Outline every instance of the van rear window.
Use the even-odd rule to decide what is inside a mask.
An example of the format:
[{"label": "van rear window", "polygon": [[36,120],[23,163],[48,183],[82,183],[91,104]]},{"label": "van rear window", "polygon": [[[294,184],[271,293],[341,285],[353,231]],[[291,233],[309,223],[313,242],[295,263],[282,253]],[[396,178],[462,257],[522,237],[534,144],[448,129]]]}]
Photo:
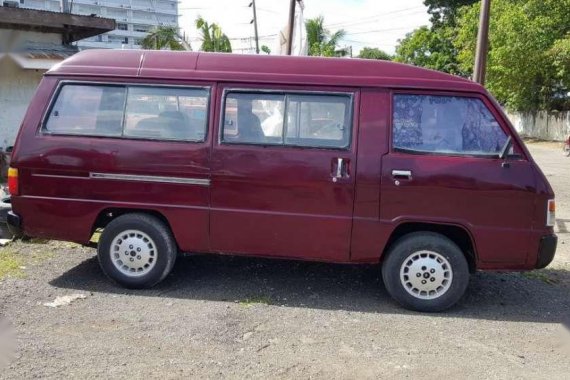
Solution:
[{"label": "van rear window", "polygon": [[56,134],[98,135],[111,136],[122,136],[122,124],[126,87],[120,86],[64,85],[60,90],[56,100],[52,107],[44,127],[46,131]]},{"label": "van rear window", "polygon": [[222,138],[225,143],[271,145],[280,145],[323,148],[345,148],[349,147],[352,125],[351,116],[352,98],[350,94],[313,94],[270,92],[230,91],[226,94]]},{"label": "van rear window", "polygon": [[53,134],[101,136],[167,140],[201,141],[205,139],[207,126],[208,90],[203,88],[165,87],[130,85],[65,84],[61,88],[44,124],[44,131]]},{"label": "van rear window", "polygon": [[398,150],[430,153],[493,156],[499,155],[507,140],[507,136],[492,114],[480,99],[464,97],[399,94],[394,96],[393,127],[393,147]]}]

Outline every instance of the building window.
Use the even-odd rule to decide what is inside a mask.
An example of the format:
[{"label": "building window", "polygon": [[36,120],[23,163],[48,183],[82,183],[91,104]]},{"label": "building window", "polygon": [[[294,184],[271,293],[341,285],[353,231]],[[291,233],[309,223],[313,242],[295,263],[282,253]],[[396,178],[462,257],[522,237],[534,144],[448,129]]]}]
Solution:
[{"label": "building window", "polygon": [[124,23],[118,23],[117,25],[117,29],[120,30],[122,30],[127,31],[128,29],[128,25]]},{"label": "building window", "polygon": [[135,24],[134,26],[133,24],[133,30],[136,32],[141,32],[146,33],[150,31],[151,27],[146,25],[139,25]]}]

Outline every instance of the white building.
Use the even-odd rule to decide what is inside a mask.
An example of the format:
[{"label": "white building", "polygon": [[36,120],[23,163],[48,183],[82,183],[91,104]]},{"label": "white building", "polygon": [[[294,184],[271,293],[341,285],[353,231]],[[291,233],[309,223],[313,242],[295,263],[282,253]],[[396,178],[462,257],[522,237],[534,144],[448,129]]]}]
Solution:
[{"label": "white building", "polygon": [[115,19],[117,24],[116,29],[107,33],[79,41],[77,45],[81,48],[140,48],[140,42],[154,26],[178,26],[178,0],[49,0],[12,0],[20,3],[18,7],[54,11],[61,11],[65,3],[69,4],[70,13],[82,15],[95,15],[101,17]]},{"label": "white building", "polygon": [[0,6],[0,150],[13,144],[18,130],[29,104],[44,73],[56,64],[76,53],[79,48],[72,44],[84,38],[89,38],[116,29],[116,22],[112,19],[96,17],[81,16],[73,14]]}]

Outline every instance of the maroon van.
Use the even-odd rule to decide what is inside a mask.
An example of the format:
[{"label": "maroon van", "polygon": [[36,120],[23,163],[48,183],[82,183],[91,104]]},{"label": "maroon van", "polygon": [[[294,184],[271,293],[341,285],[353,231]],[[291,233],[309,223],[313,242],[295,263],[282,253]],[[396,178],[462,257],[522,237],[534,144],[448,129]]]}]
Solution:
[{"label": "maroon van", "polygon": [[150,288],[170,273],[178,253],[219,253],[346,263],[380,263],[387,291],[402,305],[415,310],[438,311],[454,305],[465,292],[471,273],[477,270],[528,270],[545,267],[553,260],[557,239],[553,232],[555,206],[553,191],[499,106],[480,84],[438,72],[390,62],[350,59],[232,55],[184,52],[90,50],[79,53],[47,72],[25,116],[13,153],[9,179],[13,208],[8,223],[28,235],[91,244],[94,234],[101,232],[97,245],[100,265],[109,278],[129,288]]}]

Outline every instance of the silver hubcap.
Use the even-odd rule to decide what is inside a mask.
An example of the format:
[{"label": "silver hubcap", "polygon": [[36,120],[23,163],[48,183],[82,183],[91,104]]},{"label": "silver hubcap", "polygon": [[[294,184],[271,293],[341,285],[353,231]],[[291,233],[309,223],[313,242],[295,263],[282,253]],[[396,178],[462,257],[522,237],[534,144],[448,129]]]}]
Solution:
[{"label": "silver hubcap", "polygon": [[423,250],[412,253],[403,263],[400,272],[400,278],[401,282],[408,293],[417,298],[427,300],[438,298],[448,291],[451,285],[453,278],[453,274],[451,266],[446,258],[438,253],[431,251]]},{"label": "silver hubcap", "polygon": [[136,277],[144,275],[153,269],[156,264],[157,256],[157,250],[154,241],[144,232],[136,230],[126,230],[115,237],[112,242],[110,255],[114,266],[122,273],[130,277]]}]

